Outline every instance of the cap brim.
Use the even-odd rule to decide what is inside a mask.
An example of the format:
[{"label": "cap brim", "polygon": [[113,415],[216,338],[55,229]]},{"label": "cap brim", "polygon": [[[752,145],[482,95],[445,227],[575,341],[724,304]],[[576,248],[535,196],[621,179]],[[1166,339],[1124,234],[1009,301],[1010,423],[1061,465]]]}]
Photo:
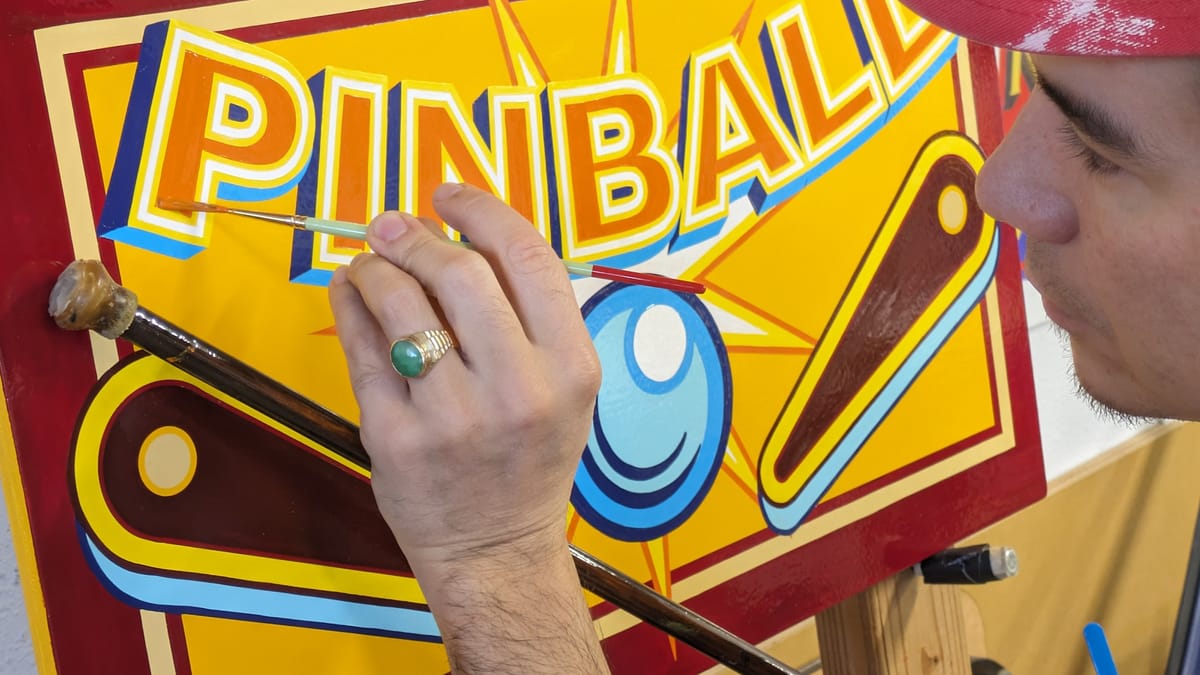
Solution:
[{"label": "cap brim", "polygon": [[1200,56],[1200,0],[900,0],[917,14],[950,31],[976,41],[1017,51],[1045,54],[1091,56]]}]

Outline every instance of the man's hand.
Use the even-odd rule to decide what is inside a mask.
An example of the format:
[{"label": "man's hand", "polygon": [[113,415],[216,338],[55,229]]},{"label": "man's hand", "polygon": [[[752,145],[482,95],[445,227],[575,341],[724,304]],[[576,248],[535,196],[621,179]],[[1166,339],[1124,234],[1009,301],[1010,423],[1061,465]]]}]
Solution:
[{"label": "man's hand", "polygon": [[[599,364],[561,260],[527,221],[493,196],[469,186],[443,185],[434,195],[434,205],[446,222],[469,238],[475,251],[450,243],[436,225],[390,211],[374,219],[367,239],[375,254],[364,254],[335,274],[329,293],[361,415],[361,438],[373,461],[372,481],[378,504],[425,590],[457,669],[506,669],[509,655],[520,672],[539,672],[529,655],[504,653],[514,649],[578,656],[592,670],[604,668],[564,539],[565,509],[576,467],[586,442],[600,375]],[[392,341],[416,332],[442,328],[451,331],[459,343],[420,378],[406,379],[394,372],[388,354]],[[561,645],[564,628],[572,625],[583,644]],[[548,662],[545,670],[582,671],[581,665]],[[478,660],[505,656],[503,663]]]}]

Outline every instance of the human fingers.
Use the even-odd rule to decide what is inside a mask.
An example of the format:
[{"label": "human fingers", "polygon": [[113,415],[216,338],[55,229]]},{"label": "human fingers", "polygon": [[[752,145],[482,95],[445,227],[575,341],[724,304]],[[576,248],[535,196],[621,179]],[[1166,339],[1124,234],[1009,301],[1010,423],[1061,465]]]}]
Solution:
[{"label": "human fingers", "polygon": [[368,229],[368,242],[374,251],[414,278],[427,291],[436,297],[442,311],[461,344],[469,365],[473,369],[514,362],[529,351],[529,342],[517,317],[487,260],[468,248],[452,244],[434,233],[413,216],[388,211],[374,219]]},{"label": "human fingers", "polygon": [[536,344],[553,348],[575,348],[581,338],[578,304],[561,260],[545,240],[527,220],[503,202],[489,193],[467,185],[444,184],[434,192],[434,206],[447,223],[467,236],[474,247],[487,257],[503,281],[510,299],[530,339]]},{"label": "human fingers", "polygon": [[[387,341],[387,347],[382,353],[389,357],[393,342],[422,331],[439,330],[445,328],[419,283],[409,275],[384,258],[374,254],[361,254],[349,266],[348,277],[378,324]],[[452,349],[430,366],[430,374],[437,368],[437,377],[427,378],[423,375],[418,379],[408,378],[409,390],[454,387],[466,370],[457,351]],[[441,383],[441,387],[426,382]]]},{"label": "human fingers", "polygon": [[449,240],[451,239],[440,222],[432,218],[424,217],[416,217],[416,219],[428,229],[437,238]]},{"label": "human fingers", "polygon": [[396,376],[388,356],[389,341],[355,287],[348,281],[347,268],[343,267],[335,271],[328,290],[340,344],[346,357],[352,388],[364,416],[388,409],[394,409],[410,401],[410,393],[405,380]]}]

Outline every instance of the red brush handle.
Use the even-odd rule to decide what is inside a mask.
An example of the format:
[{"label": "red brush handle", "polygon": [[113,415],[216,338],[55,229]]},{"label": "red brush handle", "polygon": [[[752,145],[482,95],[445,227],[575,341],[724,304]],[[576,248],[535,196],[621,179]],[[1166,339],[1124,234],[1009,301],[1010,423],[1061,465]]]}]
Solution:
[{"label": "red brush handle", "polygon": [[638,285],[649,286],[685,293],[698,294],[704,293],[706,289],[704,285],[696,282],[681,280],[654,274],[642,273],[597,265],[592,265],[591,276],[598,278]]}]

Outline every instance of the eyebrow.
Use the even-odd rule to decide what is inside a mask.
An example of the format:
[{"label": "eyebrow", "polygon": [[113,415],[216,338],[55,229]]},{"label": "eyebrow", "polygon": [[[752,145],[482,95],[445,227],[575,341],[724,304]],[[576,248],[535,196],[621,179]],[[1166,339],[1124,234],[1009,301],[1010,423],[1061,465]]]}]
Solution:
[{"label": "eyebrow", "polygon": [[1149,160],[1154,159],[1145,146],[1131,130],[1108,111],[1091,102],[1077,97],[1067,92],[1045,79],[1041,72],[1036,72],[1035,77],[1038,85],[1076,128],[1090,139],[1127,158]]}]

